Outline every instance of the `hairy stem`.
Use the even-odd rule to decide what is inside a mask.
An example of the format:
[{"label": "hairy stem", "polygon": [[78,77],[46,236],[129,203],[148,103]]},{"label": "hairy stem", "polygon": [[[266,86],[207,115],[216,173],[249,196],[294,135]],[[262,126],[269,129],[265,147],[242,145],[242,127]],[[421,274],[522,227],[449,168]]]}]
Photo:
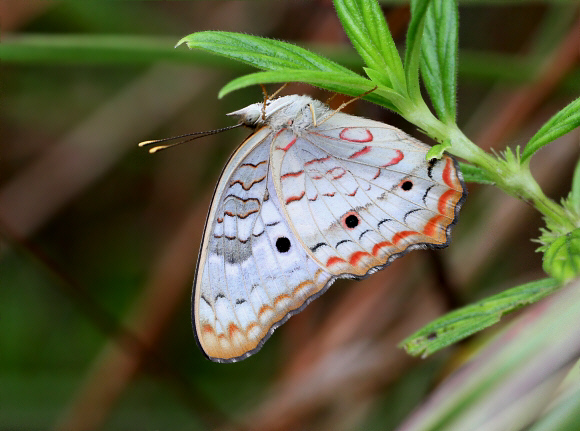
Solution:
[{"label": "hairy stem", "polygon": [[517,157],[510,161],[510,158],[502,159],[485,152],[468,138],[463,133],[455,124],[445,124],[434,116],[424,102],[420,102],[411,106],[403,106],[401,112],[405,118],[423,130],[430,136],[440,142],[449,140],[452,144],[448,151],[452,154],[463,159],[484,170],[500,189],[511,195],[530,203],[543,215],[566,230],[574,229],[578,223],[563,207],[547,197],[533,177],[527,163],[521,164]]}]

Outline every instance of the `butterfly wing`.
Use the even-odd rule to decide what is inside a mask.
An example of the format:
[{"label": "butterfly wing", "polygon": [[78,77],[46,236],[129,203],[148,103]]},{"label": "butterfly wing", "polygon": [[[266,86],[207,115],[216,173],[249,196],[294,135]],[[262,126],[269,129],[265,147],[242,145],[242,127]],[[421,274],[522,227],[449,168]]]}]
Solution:
[{"label": "butterfly wing", "polygon": [[[430,147],[386,124],[337,112],[329,120],[309,129],[294,140],[292,146],[273,144],[271,160],[276,187],[292,229],[312,257],[327,271],[336,276],[364,276],[388,264],[394,259],[415,248],[439,248],[449,245],[451,226],[455,223],[459,209],[467,192],[455,160],[446,155],[439,160],[427,162],[426,155]],[[290,140],[291,131],[283,131],[276,139]]]},{"label": "butterfly wing", "polygon": [[266,127],[253,134],[234,154],[225,168],[218,184],[207,220],[197,268],[192,301],[192,318],[197,342],[208,358],[217,362],[231,362],[243,359],[257,351],[276,328],[321,293],[328,287],[331,276],[319,266],[299,244],[284,217],[273,183],[269,165],[270,147],[272,140],[272,131]]}]

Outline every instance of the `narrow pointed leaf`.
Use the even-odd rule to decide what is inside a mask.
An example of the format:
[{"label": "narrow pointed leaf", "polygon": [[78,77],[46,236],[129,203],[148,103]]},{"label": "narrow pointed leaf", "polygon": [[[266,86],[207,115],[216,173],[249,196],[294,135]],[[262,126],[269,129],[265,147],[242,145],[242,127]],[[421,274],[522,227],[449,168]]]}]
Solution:
[{"label": "narrow pointed leaf", "polygon": [[388,88],[392,88],[392,84],[389,79],[388,76],[375,70],[374,69],[365,67],[363,69],[368,77],[374,82],[378,85],[380,85],[384,86]]},{"label": "narrow pointed leaf", "polygon": [[238,33],[215,31],[205,31],[191,34],[181,39],[176,46],[186,43],[189,48],[197,48],[247,63],[260,69],[271,70],[290,69],[313,70],[340,72],[344,74],[358,76],[348,69],[332,61],[305,49],[286,42]]},{"label": "narrow pointed leaf", "polygon": [[[220,90],[219,96],[220,98],[233,91],[253,85],[269,83],[302,82],[332,91],[356,97],[374,88],[376,84],[369,80],[357,75],[351,76],[333,72],[326,72],[303,70],[282,70],[280,71],[258,72],[240,77],[231,81]],[[397,93],[387,88],[380,87],[363,98],[383,106],[389,109],[397,111],[396,105],[402,103],[402,97]]]},{"label": "narrow pointed leaf", "polygon": [[403,341],[400,345],[411,355],[425,357],[449,345],[498,322],[502,315],[528,304],[538,301],[560,287],[560,283],[556,280],[550,278],[525,284],[505,291],[449,313],[437,319]]},{"label": "narrow pointed leaf", "polygon": [[378,72],[385,74],[395,90],[403,92],[405,88],[405,79],[402,62],[380,7],[376,0],[335,0],[334,2],[339,18],[348,37],[367,65]]},{"label": "narrow pointed leaf", "polygon": [[425,85],[437,114],[442,121],[448,124],[455,124],[456,110],[456,85],[457,63],[458,31],[458,8],[456,0],[433,0],[427,10],[421,50],[421,72]]},{"label": "narrow pointed leaf", "polygon": [[411,21],[407,33],[405,59],[404,67],[408,94],[411,99],[418,102],[422,99],[420,91],[419,76],[419,66],[421,54],[421,44],[427,9],[431,0],[411,0]]},{"label": "narrow pointed leaf", "polygon": [[426,160],[429,161],[433,159],[437,159],[438,160],[442,158],[443,154],[446,150],[448,148],[452,145],[449,139],[446,139],[445,141],[439,144],[433,145],[429,151],[428,151],[426,156]]},{"label": "narrow pointed leaf", "polygon": [[572,102],[556,114],[547,122],[539,130],[531,139],[526,146],[522,154],[521,161],[523,162],[533,155],[539,149],[571,131],[580,125],[580,97]]},{"label": "narrow pointed leaf", "polygon": [[580,160],[578,160],[573,177],[572,185],[571,190],[567,198],[568,204],[580,215]]},{"label": "narrow pointed leaf", "polygon": [[480,168],[473,165],[467,164],[469,163],[460,162],[460,169],[463,175],[464,182],[473,182],[483,184],[494,184],[494,181],[489,178],[486,174],[485,171]]}]

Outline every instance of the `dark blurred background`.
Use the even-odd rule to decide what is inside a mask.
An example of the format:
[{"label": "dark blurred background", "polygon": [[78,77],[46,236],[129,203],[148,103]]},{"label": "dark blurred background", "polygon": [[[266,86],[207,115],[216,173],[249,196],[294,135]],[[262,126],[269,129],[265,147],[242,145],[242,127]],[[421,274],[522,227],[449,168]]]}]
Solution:
[{"label": "dark blurred background", "polygon": [[[262,1],[129,2],[0,0],[0,139],[0,429],[127,430],[229,429],[392,430],[497,327],[425,360],[413,359],[395,346],[404,338],[444,312],[515,285],[542,277],[541,258],[530,239],[538,236],[543,220],[531,207],[489,186],[472,185],[449,250],[414,252],[363,282],[339,281],[324,296],[280,328],[259,353],[240,363],[222,366],[205,360],[194,342],[190,320],[190,292],[199,245],[213,189],[227,158],[249,132],[238,129],[153,155],[136,146],[140,141],[217,128],[233,124],[224,114],[262,99],[261,88],[248,88],[218,100],[217,91],[231,79],[252,69],[234,62],[173,45],[184,35],[203,30],[236,31],[297,42],[361,72],[362,65],[342,30],[330,1]],[[458,86],[458,122],[468,136],[487,150],[524,145],[544,121],[580,94],[579,27],[577,2],[460,1],[460,48]],[[532,171],[548,195],[558,200],[567,193],[578,152],[578,132],[572,132],[534,157]],[[388,122],[425,141],[433,142],[396,115],[364,101],[349,105],[350,113]],[[395,40],[403,51],[410,7],[402,2],[381,2]],[[291,84],[284,94],[306,93],[325,101],[331,94],[309,86]]]}]

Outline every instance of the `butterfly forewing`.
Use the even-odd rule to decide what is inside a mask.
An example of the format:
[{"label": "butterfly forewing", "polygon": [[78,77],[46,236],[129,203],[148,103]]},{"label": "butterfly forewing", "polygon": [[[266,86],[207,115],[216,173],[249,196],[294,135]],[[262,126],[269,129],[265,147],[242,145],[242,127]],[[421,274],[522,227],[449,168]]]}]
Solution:
[{"label": "butterfly forewing", "polygon": [[278,173],[280,197],[291,224],[309,252],[327,271],[335,275],[363,276],[373,269],[382,266],[409,249],[428,246],[433,247],[444,247],[449,241],[449,228],[454,222],[459,201],[464,197],[464,190],[459,172],[452,158],[445,156],[440,160],[428,162],[426,156],[429,147],[395,128],[373,121],[338,113],[319,126],[310,128],[290,146],[277,144],[275,138],[272,148],[272,170]]}]

